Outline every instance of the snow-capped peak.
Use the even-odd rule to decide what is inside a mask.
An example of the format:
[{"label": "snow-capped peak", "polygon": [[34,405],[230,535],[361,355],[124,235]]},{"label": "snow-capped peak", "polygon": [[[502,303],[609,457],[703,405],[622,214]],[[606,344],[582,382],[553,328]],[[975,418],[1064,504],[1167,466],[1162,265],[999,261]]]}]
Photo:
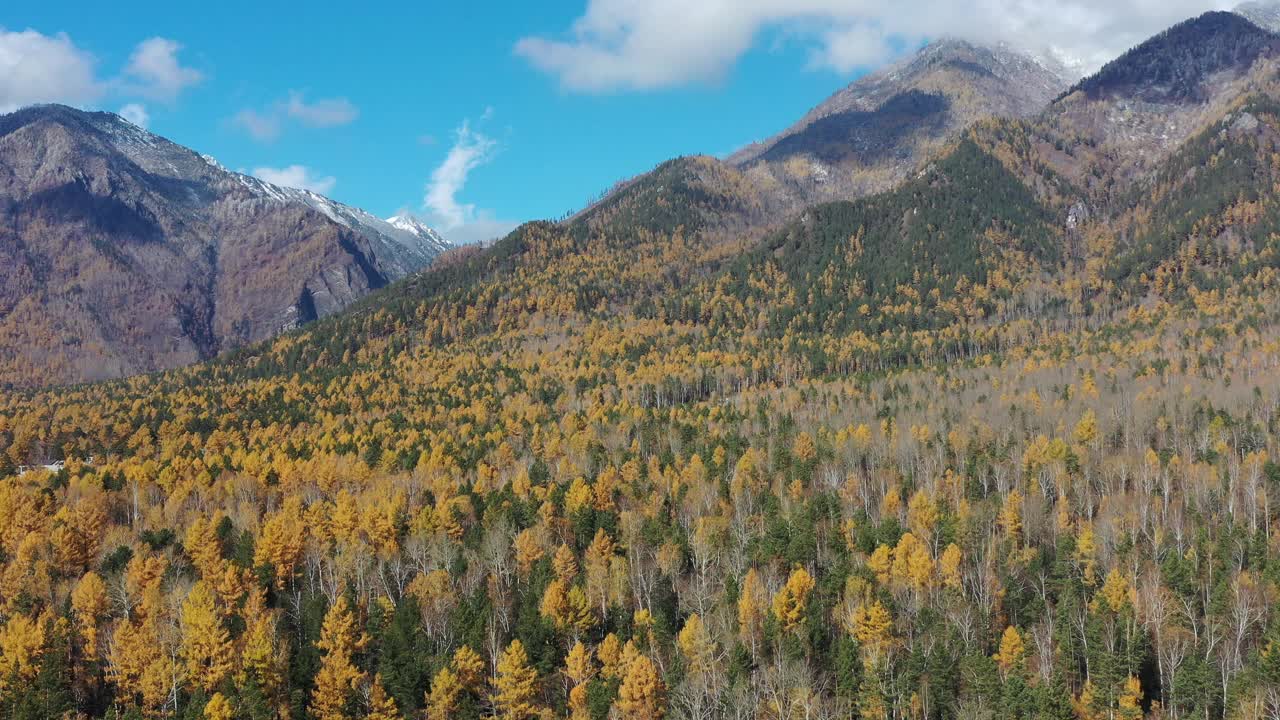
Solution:
[{"label": "snow-capped peak", "polygon": [[386,222],[392,226],[404,231],[419,234],[436,234],[434,230],[411,215],[405,214],[401,214],[386,219]]},{"label": "snow-capped peak", "polygon": [[200,156],[202,160],[210,166],[214,168],[225,172],[227,170],[214,156],[207,154],[201,154]]},{"label": "snow-capped peak", "polygon": [[279,202],[304,204],[323,214],[333,221],[365,236],[373,242],[383,263],[391,269],[393,277],[401,277],[425,266],[436,256],[452,247],[439,233],[412,217],[403,215],[384,220],[361,209],[348,206],[309,190],[284,187],[267,182],[257,177],[233,172],[234,177],[253,194]]}]

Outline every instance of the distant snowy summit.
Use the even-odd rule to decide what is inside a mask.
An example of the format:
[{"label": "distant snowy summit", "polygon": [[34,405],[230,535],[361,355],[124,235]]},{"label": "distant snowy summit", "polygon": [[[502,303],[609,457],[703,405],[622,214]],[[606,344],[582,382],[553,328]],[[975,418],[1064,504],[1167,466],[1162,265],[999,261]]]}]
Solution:
[{"label": "distant snowy summit", "polygon": [[439,255],[454,246],[432,228],[412,217],[403,215],[384,220],[364,210],[343,204],[310,190],[280,186],[250,175],[231,173],[241,184],[260,197],[284,203],[302,203],[321,213],[331,220],[369,239],[374,246],[374,250],[391,279],[398,279],[425,267]]},{"label": "distant snowy summit", "polygon": [[196,153],[148,131],[120,116],[110,113],[85,113],[91,124],[111,138],[116,147],[142,168],[161,175],[189,179],[211,172],[213,182],[232,180],[260,198],[284,204],[299,203],[318,211],[334,222],[367,238],[388,279],[398,279],[425,267],[437,256],[453,246],[436,231],[415,218],[403,215],[384,220],[361,209],[346,205],[309,190],[280,186],[250,175],[229,170],[211,155]]}]

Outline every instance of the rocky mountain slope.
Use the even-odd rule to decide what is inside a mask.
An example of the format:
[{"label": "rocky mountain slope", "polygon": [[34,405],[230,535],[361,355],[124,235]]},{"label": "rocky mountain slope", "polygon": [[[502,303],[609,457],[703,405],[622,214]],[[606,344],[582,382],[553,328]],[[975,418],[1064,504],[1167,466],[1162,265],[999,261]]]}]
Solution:
[{"label": "rocky mountain slope", "polygon": [[260,340],[341,309],[363,295],[425,266],[449,245],[430,229],[400,221],[396,225],[307,191],[279,187],[226,170],[213,161],[107,113],[87,113],[61,106],[28,108],[0,118],[0,264],[7,268],[0,281],[0,378],[21,384],[102,379],[173,367],[205,359],[227,349]]},{"label": "rocky mountain slope", "polygon": [[1006,46],[988,47],[953,38],[932,43],[898,64],[859,79],[807,113],[799,122],[771,139],[751,145],[728,158],[729,163],[747,172],[758,183],[775,187],[801,205],[817,201],[850,198],[888,189],[900,182],[974,122],[985,117],[1028,117],[1041,111],[1070,84],[1070,72],[1059,64],[1025,54]]},{"label": "rocky mountain slope", "polygon": [[1273,32],[1280,31],[1280,3],[1275,0],[1252,0],[1238,5],[1233,12],[1249,20],[1258,26]]}]

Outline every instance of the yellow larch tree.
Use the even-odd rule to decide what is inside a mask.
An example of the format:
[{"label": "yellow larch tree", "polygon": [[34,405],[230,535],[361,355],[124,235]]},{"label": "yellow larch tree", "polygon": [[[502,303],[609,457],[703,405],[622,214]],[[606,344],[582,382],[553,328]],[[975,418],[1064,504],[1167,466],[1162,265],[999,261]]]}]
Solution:
[{"label": "yellow larch tree", "polygon": [[267,698],[273,698],[282,687],[286,660],[278,639],[275,615],[266,608],[266,602],[263,593],[259,591],[251,594],[242,613],[247,627],[240,640],[242,644],[238,674],[240,685],[254,684]]},{"label": "yellow larch tree", "polygon": [[485,664],[481,656],[467,645],[463,645],[456,650],[450,662],[459,682],[465,691],[472,692],[478,692],[485,673]]},{"label": "yellow larch tree", "polygon": [[6,690],[11,683],[25,684],[34,678],[39,669],[40,659],[45,650],[45,618],[32,618],[22,614],[14,614],[0,629],[0,690]]},{"label": "yellow larch tree", "polygon": [[182,636],[181,653],[187,678],[198,687],[207,692],[214,691],[234,669],[235,655],[230,636],[215,605],[213,594],[204,581],[198,581],[192,588],[182,606],[181,622]]},{"label": "yellow larch tree", "polygon": [[306,535],[306,527],[303,521],[302,499],[298,496],[289,496],[281,510],[269,518],[263,525],[254,552],[254,562],[256,566],[267,565],[275,571],[276,587],[282,589],[293,576],[301,558]]},{"label": "yellow larch tree", "polygon": [[754,655],[762,632],[766,591],[758,572],[755,568],[750,568],[744,578],[737,603],[737,611],[740,637]]},{"label": "yellow larch tree", "polygon": [[618,637],[613,633],[608,633],[597,648],[596,654],[601,666],[601,675],[607,679],[620,679],[623,669],[622,664],[622,645]]},{"label": "yellow larch tree", "polygon": [[713,665],[716,661],[717,647],[715,642],[699,615],[695,613],[690,615],[684,627],[679,633],[677,639],[678,645],[685,658],[690,672],[694,674],[701,674],[706,673],[713,669]]},{"label": "yellow larch tree", "polygon": [[205,705],[202,713],[204,720],[235,720],[235,711],[233,706],[229,699],[220,692],[215,692]]},{"label": "yellow larch tree", "polygon": [[310,710],[318,720],[348,720],[347,708],[357,685],[364,680],[366,674],[355,666],[353,656],[363,649],[369,638],[357,629],[356,619],[344,594],[329,608],[322,625],[320,638],[315,645],[323,654],[320,668],[316,675]]},{"label": "yellow larch tree", "polygon": [[108,606],[107,590],[105,583],[97,573],[91,571],[84,574],[71,593],[71,604],[76,618],[76,627],[83,642],[83,651],[86,658],[95,659],[99,652],[98,634]]},{"label": "yellow larch tree", "polygon": [[552,567],[557,579],[566,585],[570,584],[577,575],[579,570],[577,559],[572,549],[567,544],[561,544],[554,554],[552,561]]},{"label": "yellow larch tree", "polygon": [[1101,598],[1112,611],[1117,613],[1126,607],[1131,606],[1132,596],[1134,592],[1133,586],[1125,575],[1117,568],[1111,568],[1099,592]]},{"label": "yellow larch tree", "polygon": [[939,562],[939,571],[943,585],[950,590],[960,590],[962,586],[961,566],[963,561],[963,555],[961,549],[954,543],[950,543],[943,552]]},{"label": "yellow larch tree", "polygon": [[665,687],[652,661],[646,655],[639,655],[627,664],[615,705],[623,720],[661,720],[665,714]]},{"label": "yellow larch tree", "polygon": [[792,573],[785,584],[774,597],[772,605],[773,613],[784,632],[794,631],[803,625],[807,612],[809,595],[817,584],[805,568],[797,568]]},{"label": "yellow larch tree", "polygon": [[998,651],[993,657],[996,661],[1003,675],[1007,675],[1021,666],[1025,658],[1025,644],[1021,633],[1014,626],[1008,626],[1002,635]]},{"label": "yellow larch tree", "polygon": [[457,712],[458,701],[463,692],[463,686],[455,672],[450,667],[444,667],[436,673],[431,682],[430,689],[426,695],[426,716],[428,720],[451,720]]},{"label": "yellow larch tree", "polygon": [[937,505],[929,494],[923,490],[917,490],[908,501],[907,519],[908,529],[918,537],[927,542],[931,538],[939,516]]},{"label": "yellow larch tree", "polygon": [[570,720],[587,720],[591,717],[588,704],[587,689],[587,684],[594,672],[591,654],[581,641],[575,643],[566,656],[564,674],[570,685],[568,696],[568,704],[570,712]]},{"label": "yellow larch tree", "polygon": [[851,621],[854,635],[861,646],[864,662],[869,667],[876,666],[887,653],[891,645],[893,620],[891,615],[878,599],[864,604],[855,609]]},{"label": "yellow larch tree", "polygon": [[1022,525],[1022,511],[1023,497],[1020,491],[1013,489],[1007,496],[998,515],[997,521],[1004,534],[1010,539],[1016,542],[1021,539]]},{"label": "yellow larch tree", "polygon": [[380,674],[375,674],[369,692],[369,712],[364,716],[364,720],[401,720],[401,715],[393,697],[387,694]]},{"label": "yellow larch tree", "polygon": [[192,520],[184,536],[183,547],[202,578],[212,581],[220,572],[223,561],[222,552],[217,534],[217,528],[223,516],[219,513],[210,518],[198,517]]},{"label": "yellow larch tree", "polygon": [[1125,680],[1122,686],[1120,694],[1117,700],[1118,710],[1116,714],[1117,720],[1141,720],[1143,713],[1141,702],[1143,698],[1143,692],[1140,681],[1137,677],[1130,675]]},{"label": "yellow larch tree", "polygon": [[530,664],[527,653],[521,641],[517,639],[510,644],[503,653],[497,665],[497,674],[494,680],[494,692],[491,697],[497,720],[529,720],[538,716],[542,709],[537,702],[538,690],[538,673]]}]

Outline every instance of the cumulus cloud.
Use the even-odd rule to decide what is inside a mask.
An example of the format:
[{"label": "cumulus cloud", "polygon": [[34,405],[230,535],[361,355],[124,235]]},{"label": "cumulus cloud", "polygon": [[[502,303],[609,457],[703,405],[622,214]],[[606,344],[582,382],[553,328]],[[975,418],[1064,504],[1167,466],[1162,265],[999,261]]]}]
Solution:
[{"label": "cumulus cloud", "polygon": [[253,170],[253,175],[265,181],[276,185],[312,191],[321,194],[327,194],[336,186],[336,179],[331,176],[320,176],[308,167],[301,165],[291,165],[283,168],[260,167]]},{"label": "cumulus cloud", "polygon": [[564,88],[573,91],[649,90],[717,81],[769,30],[780,30],[810,47],[811,65],[843,72],[885,63],[899,48],[941,36],[956,36],[983,42],[1005,42],[1030,50],[1050,53],[1082,73],[1093,70],[1130,47],[1170,25],[1207,10],[1229,8],[1235,0],[975,0],[963,3],[952,0],[719,0],[647,0],[588,0],[585,11],[560,38],[530,37],[519,40],[514,51],[536,67],[557,77]]},{"label": "cumulus cloud", "polygon": [[[202,81],[202,73],[181,65],[176,56],[183,46],[174,41],[155,36],[138,44],[125,67],[117,76],[103,79],[98,74],[94,57],[88,52],[76,46],[66,34],[45,35],[35,30],[10,31],[0,28],[0,112],[8,112],[25,105],[53,102],[83,107],[96,105],[105,95],[125,98],[140,97],[165,102],[173,102],[183,90]],[[148,117],[141,103],[128,103],[120,113],[140,125],[145,125]]]},{"label": "cumulus cloud", "polygon": [[0,26],[0,112],[10,112],[25,105],[48,102],[55,102],[79,105],[93,102],[103,94],[104,86],[95,76],[94,57],[76,46],[65,33],[47,36],[34,30],[8,31]]},{"label": "cumulus cloud", "polygon": [[290,91],[287,98],[275,102],[262,110],[246,108],[232,116],[231,123],[248,133],[252,138],[261,142],[269,142],[278,138],[290,121],[314,128],[329,128],[350,124],[359,116],[358,108],[344,97],[319,99],[309,103],[302,92]]},{"label": "cumulus cloud", "polygon": [[135,48],[124,71],[128,91],[160,102],[174,102],[182,91],[201,82],[203,78],[202,73],[192,68],[183,66],[177,56],[183,46],[172,40],[159,37],[153,37],[142,42]]},{"label": "cumulus cloud", "polygon": [[142,104],[134,103],[130,103],[125,105],[119,109],[118,114],[126,120],[142,128],[147,128],[150,121],[150,117],[146,109]]}]

